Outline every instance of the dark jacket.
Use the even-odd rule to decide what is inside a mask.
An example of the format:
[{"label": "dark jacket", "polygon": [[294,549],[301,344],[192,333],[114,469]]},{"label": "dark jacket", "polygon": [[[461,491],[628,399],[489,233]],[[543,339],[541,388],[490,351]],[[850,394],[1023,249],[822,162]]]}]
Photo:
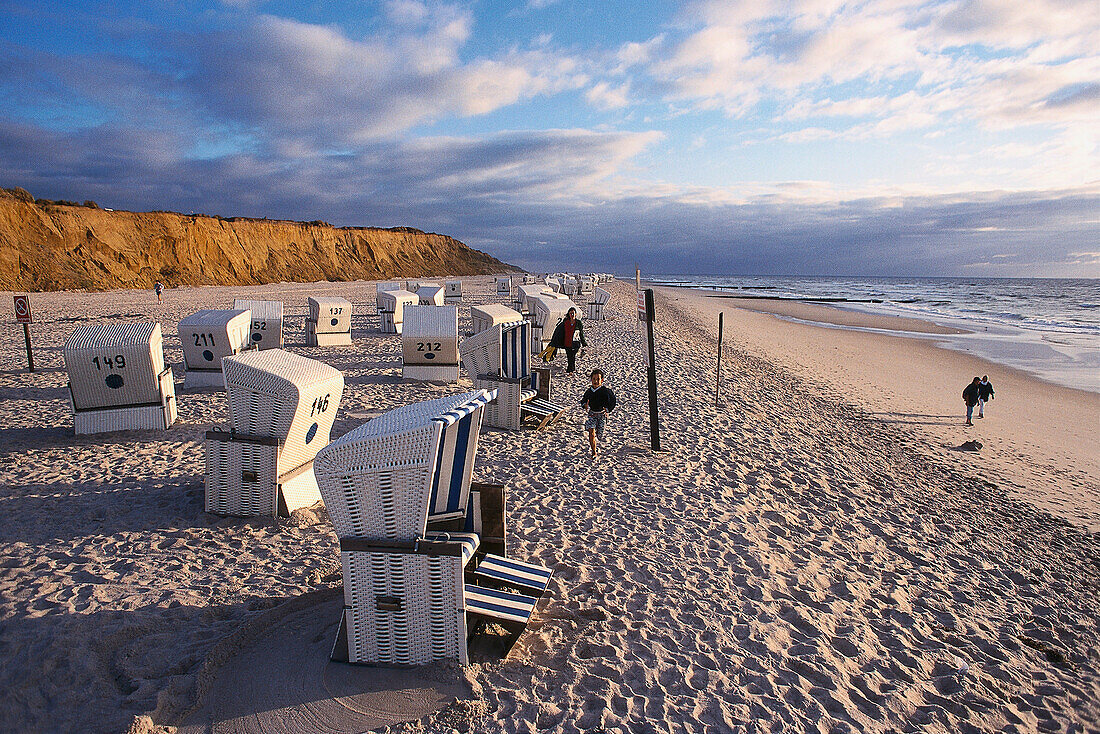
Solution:
[{"label": "dark jacket", "polygon": [[977,383],[970,383],[963,391],[962,396],[968,406],[974,406],[978,403],[979,388]]},{"label": "dark jacket", "polygon": [[994,391],[992,383],[988,382],[978,383],[978,395],[981,401],[989,401],[994,395]]},{"label": "dark jacket", "polygon": [[616,406],[616,399],[614,393],[606,385],[602,385],[598,388],[594,389],[590,387],[586,390],[580,401],[581,405],[594,412],[600,412],[606,409],[609,414]]},{"label": "dark jacket", "polygon": [[[550,346],[558,348],[565,348],[565,319],[557,324],[550,341]],[[574,321],[575,327],[573,335],[573,346],[587,347],[587,344],[584,336],[583,323],[579,318]]]}]

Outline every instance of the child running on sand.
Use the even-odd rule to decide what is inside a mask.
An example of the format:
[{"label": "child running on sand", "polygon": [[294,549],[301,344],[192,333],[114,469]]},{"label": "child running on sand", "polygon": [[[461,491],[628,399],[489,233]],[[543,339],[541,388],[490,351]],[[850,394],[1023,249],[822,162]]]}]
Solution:
[{"label": "child running on sand", "polygon": [[602,439],[607,418],[616,406],[616,399],[614,394],[608,386],[603,385],[603,372],[599,369],[594,369],[590,374],[591,385],[585,392],[579,403],[588,410],[588,416],[585,422],[584,426],[588,434],[592,457],[598,456],[597,437]]}]

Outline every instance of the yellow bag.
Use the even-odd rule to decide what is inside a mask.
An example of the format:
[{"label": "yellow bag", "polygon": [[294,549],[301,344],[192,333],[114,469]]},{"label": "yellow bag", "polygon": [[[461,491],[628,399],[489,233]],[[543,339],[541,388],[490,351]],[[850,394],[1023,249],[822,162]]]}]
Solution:
[{"label": "yellow bag", "polygon": [[542,358],[543,362],[549,362],[553,360],[556,354],[557,348],[553,346],[549,346],[541,352],[538,356]]}]

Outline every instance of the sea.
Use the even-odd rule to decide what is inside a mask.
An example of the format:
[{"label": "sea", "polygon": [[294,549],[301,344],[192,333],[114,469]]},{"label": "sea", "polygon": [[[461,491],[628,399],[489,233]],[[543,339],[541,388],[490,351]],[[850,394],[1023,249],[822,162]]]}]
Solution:
[{"label": "sea", "polygon": [[932,339],[944,346],[1025,371],[1054,384],[1100,393],[1100,279],[1028,278],[775,277],[767,276],[707,276],[666,274],[647,278],[653,284],[723,291],[732,295],[819,301],[837,307],[877,314],[910,317],[964,330],[966,334],[946,336],[913,335]]}]

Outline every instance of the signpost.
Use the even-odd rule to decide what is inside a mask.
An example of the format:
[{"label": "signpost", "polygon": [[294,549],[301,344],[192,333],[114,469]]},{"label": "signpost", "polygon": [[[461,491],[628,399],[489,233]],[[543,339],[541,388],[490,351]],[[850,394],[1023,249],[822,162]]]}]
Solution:
[{"label": "signpost", "polygon": [[719,403],[721,379],[722,346],[723,342],[723,324],[724,312],[719,312],[718,331],[717,354],[716,387],[715,397],[716,401],[716,407]]},{"label": "signpost", "polygon": [[639,320],[645,322],[647,326],[648,352],[648,367],[647,365],[650,418],[651,449],[655,451],[661,451],[659,432],[658,408],[653,323],[655,319],[654,292],[651,288],[638,291],[638,312]]},{"label": "signpost", "polygon": [[28,365],[28,370],[34,373],[34,366],[31,346],[29,325],[32,321],[32,315],[28,295],[14,295],[14,306],[16,322],[23,325],[24,334]]}]

